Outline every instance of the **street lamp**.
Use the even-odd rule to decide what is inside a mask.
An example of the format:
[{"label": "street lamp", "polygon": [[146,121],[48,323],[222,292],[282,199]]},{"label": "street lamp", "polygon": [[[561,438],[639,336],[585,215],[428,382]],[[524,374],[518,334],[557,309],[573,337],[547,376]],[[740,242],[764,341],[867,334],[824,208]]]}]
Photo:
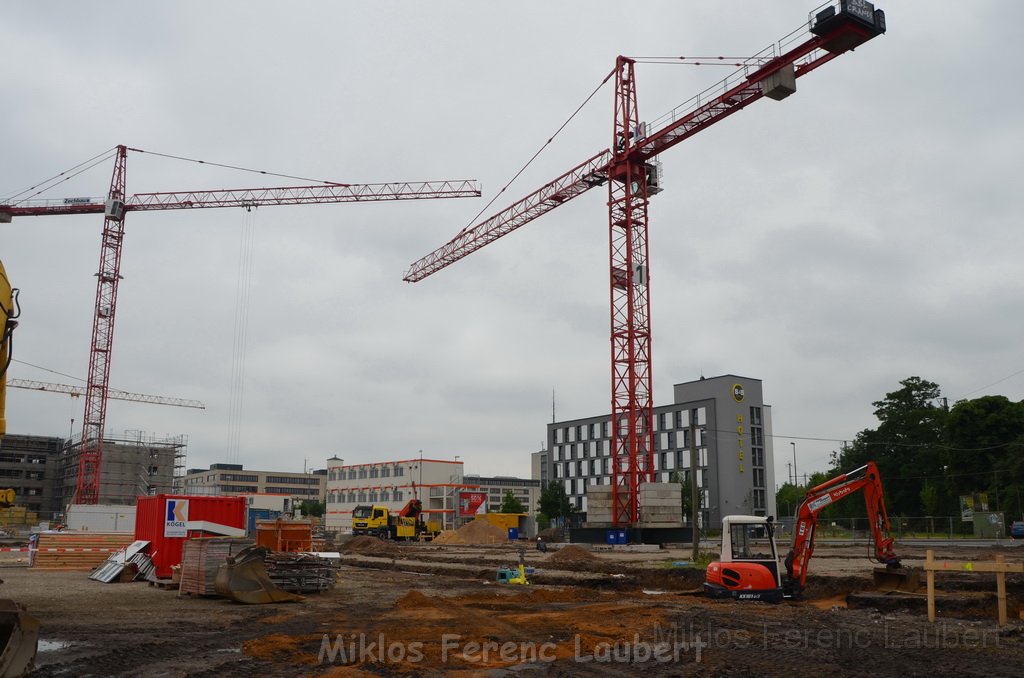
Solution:
[{"label": "street lamp", "polygon": [[797,468],[796,461],[796,446],[795,442],[790,442],[793,450],[793,468],[794,486],[797,486],[798,482]]}]

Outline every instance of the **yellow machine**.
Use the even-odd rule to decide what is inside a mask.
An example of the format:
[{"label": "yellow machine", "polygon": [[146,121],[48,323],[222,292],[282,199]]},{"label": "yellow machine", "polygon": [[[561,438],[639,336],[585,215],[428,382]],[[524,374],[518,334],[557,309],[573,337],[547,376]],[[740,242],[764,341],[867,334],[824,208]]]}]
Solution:
[{"label": "yellow machine", "polygon": [[354,536],[367,535],[387,540],[414,540],[424,538],[430,539],[441,531],[436,524],[422,522],[422,502],[414,497],[397,513],[382,505],[362,505],[354,508],[352,514],[352,530]]},{"label": "yellow machine", "polygon": [[[38,646],[39,622],[27,613],[22,606],[11,600],[0,599],[0,672],[0,678],[15,678],[24,675],[33,669]],[[0,439],[6,434],[5,403],[7,370],[12,358],[12,336],[17,323],[16,319],[20,313],[17,309],[17,290],[12,288],[2,263],[0,262],[0,319],[4,323],[0,340]],[[0,508],[14,505],[15,495],[14,489],[2,489],[0,493]]]},{"label": "yellow machine", "polygon": [[0,261],[0,316],[0,322],[3,322],[2,334],[0,334],[0,438],[6,433],[5,404],[7,369],[12,359],[12,336],[17,323],[16,319],[20,313],[16,310],[17,290],[12,288],[2,263]]},{"label": "yellow machine", "polygon": [[525,566],[525,549],[518,549],[519,557],[518,568],[513,568],[505,567],[501,568],[497,571],[496,580],[497,583],[517,585],[531,585],[527,577],[527,570]]}]

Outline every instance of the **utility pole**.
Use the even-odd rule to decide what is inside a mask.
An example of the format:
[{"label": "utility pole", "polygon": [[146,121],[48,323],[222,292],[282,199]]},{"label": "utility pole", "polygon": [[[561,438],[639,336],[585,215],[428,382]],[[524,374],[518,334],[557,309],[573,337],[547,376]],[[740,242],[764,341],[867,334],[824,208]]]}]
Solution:
[{"label": "utility pole", "polygon": [[796,485],[798,480],[797,468],[796,459],[796,446],[795,442],[791,442],[793,453],[793,465],[794,485]]},{"label": "utility pole", "polygon": [[698,520],[699,510],[697,486],[697,467],[696,422],[698,409],[694,408],[690,411],[689,424],[690,450],[690,475],[691,509],[692,553],[691,562],[697,562],[699,554],[699,537]]}]

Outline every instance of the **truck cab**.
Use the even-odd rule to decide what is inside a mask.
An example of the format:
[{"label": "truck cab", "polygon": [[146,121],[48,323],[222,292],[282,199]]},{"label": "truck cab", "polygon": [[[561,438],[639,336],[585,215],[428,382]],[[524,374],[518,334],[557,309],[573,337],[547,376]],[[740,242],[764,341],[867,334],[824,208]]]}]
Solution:
[{"label": "truck cab", "polygon": [[708,566],[705,590],[713,597],[730,597],[741,600],[761,600],[776,602],[783,599],[783,583],[777,548],[774,536],[774,525],[772,517],[741,515],[734,515],[723,518],[721,558]]}]

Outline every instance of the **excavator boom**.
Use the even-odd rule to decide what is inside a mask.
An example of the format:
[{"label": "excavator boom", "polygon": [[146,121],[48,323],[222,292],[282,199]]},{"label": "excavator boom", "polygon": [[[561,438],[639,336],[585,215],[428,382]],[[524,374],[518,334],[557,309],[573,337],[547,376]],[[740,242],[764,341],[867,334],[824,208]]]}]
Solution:
[{"label": "excavator boom", "polygon": [[[786,557],[785,562],[788,584],[796,594],[805,589],[809,562],[813,553],[819,513],[826,507],[857,492],[863,492],[874,547],[873,560],[884,565],[889,572],[909,581],[913,575],[901,576],[902,571],[900,560],[894,552],[894,541],[889,533],[890,527],[884,503],[884,492],[880,474],[874,462],[869,463],[849,473],[842,474],[808,490],[797,512],[792,548]],[[887,577],[897,587],[901,584],[892,577]],[[880,583],[880,577],[876,576],[876,583]]]}]

